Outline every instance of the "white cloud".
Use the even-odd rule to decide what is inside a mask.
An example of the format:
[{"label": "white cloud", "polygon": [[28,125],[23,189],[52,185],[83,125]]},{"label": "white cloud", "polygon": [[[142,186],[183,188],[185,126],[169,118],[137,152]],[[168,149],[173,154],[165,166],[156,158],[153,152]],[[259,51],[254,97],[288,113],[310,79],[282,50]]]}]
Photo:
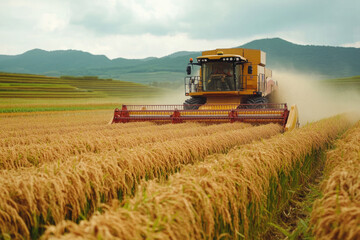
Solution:
[{"label": "white cloud", "polygon": [[72,42],[70,37],[64,40],[52,43],[60,49],[65,49],[72,48],[90,52],[94,54],[104,54],[112,59],[120,57],[131,58],[143,58],[151,56],[160,57],[170,54],[177,51],[198,51],[208,49],[224,47],[232,47],[240,45],[242,43],[239,39],[225,40],[217,40],[193,39],[185,34],[180,34],[161,36],[149,34],[143,34],[139,35],[110,35],[102,37],[93,38],[89,38],[85,36],[75,36],[78,38],[76,42]]},{"label": "white cloud", "polygon": [[350,43],[343,44],[340,46],[347,47],[351,47],[360,48],[360,41],[352,43]]},{"label": "white cloud", "polygon": [[350,0],[346,5],[341,1],[330,2],[323,0],[315,1],[309,0],[279,1],[275,0],[259,1],[231,0],[216,1],[200,0],[195,1],[189,0],[175,1],[167,0],[43,0],[1,0],[0,8],[0,54],[17,54],[35,48],[41,48],[46,50],[65,49],[77,49],[99,54],[105,54],[111,58],[119,57],[138,58],[152,56],[163,56],[179,50],[199,50],[221,47],[231,47],[238,46],[254,39],[266,37],[280,37],[296,43],[303,44],[359,46],[360,28],[356,22],[360,22],[360,16],[357,12],[360,6],[360,2],[356,0]]},{"label": "white cloud", "polygon": [[60,30],[65,29],[66,26],[68,25],[69,21],[68,19],[64,18],[64,16],[60,17],[59,15],[52,13],[43,13],[41,17],[38,22],[38,28],[41,30],[49,32],[52,32],[56,30]]},{"label": "white cloud", "polygon": [[126,8],[128,6],[129,11],[133,13],[136,20],[140,22],[145,22],[154,20],[159,21],[167,21],[175,19],[178,13],[179,8],[179,4],[175,5],[173,1],[156,0],[152,0],[138,1],[133,0],[129,1],[122,1],[122,6]]}]

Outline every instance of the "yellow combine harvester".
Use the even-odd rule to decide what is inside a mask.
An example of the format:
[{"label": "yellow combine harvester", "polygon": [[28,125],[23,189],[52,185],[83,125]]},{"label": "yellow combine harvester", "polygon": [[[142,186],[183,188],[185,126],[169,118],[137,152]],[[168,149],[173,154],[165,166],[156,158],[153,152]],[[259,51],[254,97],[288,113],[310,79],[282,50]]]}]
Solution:
[{"label": "yellow combine harvester", "polygon": [[260,50],[237,48],[230,49],[220,49],[205,51],[198,57],[195,64],[191,58],[186,70],[188,76],[185,79],[185,95],[192,97],[186,100],[184,104],[180,105],[123,105],[121,110],[115,109],[114,117],[111,123],[122,123],[138,121],[153,121],[161,123],[168,123],[166,122],[178,123],[191,121],[211,123],[232,122],[247,122],[256,124],[269,123],[278,123],[284,126],[285,130],[291,130],[298,126],[298,113],[296,105],[292,106],[289,112],[286,103],[274,103],[275,99],[274,94],[278,87],[276,82],[272,80],[272,71],[266,68],[266,53]]}]

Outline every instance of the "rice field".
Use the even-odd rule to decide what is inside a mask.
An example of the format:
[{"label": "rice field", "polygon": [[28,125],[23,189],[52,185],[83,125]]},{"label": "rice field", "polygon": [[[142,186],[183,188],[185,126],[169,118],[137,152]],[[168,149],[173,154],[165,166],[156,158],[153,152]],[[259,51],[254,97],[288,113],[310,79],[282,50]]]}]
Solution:
[{"label": "rice field", "polygon": [[[345,152],[327,154],[325,176],[331,176],[332,172],[345,171],[340,167],[354,164],[354,149],[347,149],[342,142],[360,141],[350,139],[359,128],[359,122],[354,127],[344,114],[312,123],[291,132],[283,133],[283,127],[274,124],[255,126],[242,123],[206,125],[198,123],[190,123],[157,125],[150,122],[108,125],[113,113],[110,109],[86,111],[75,111],[30,113],[0,113],[0,239],[197,239],[277,239],[272,235],[280,214],[299,189],[308,183],[310,175],[320,166],[325,152],[335,144],[335,148]],[[324,210],[317,212],[314,206],[314,213],[310,218],[315,227],[310,229],[318,239],[326,239],[318,234],[326,224],[319,221]],[[349,160],[341,164],[333,159],[340,155],[349,154]],[[351,230],[356,232],[357,222]],[[316,202],[315,206],[324,206]],[[336,141],[341,135],[342,140]]]},{"label": "rice field", "polygon": [[314,226],[314,234],[317,239],[342,239],[347,240],[354,239],[360,239],[360,160],[360,121],[357,124],[345,133],[343,137],[336,142],[334,149],[328,152],[325,167],[326,177],[321,186],[323,195],[321,199],[317,200],[314,205],[311,217],[311,221]]}]

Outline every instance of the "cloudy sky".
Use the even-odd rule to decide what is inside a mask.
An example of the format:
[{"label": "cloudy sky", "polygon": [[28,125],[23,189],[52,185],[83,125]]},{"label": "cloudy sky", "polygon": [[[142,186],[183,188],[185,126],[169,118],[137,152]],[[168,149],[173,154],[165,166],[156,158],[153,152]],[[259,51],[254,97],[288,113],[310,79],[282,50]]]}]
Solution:
[{"label": "cloudy sky", "polygon": [[304,44],[360,47],[360,0],[200,0],[0,0],[0,54],[12,55],[21,53],[34,48],[39,48],[47,50],[68,49],[74,49],[86,51],[96,54],[104,54],[110,58],[124,57],[129,58],[140,58],[152,56],[161,57],[177,51],[196,51],[213,48],[238,46],[252,40],[262,38],[280,37],[295,43]]}]

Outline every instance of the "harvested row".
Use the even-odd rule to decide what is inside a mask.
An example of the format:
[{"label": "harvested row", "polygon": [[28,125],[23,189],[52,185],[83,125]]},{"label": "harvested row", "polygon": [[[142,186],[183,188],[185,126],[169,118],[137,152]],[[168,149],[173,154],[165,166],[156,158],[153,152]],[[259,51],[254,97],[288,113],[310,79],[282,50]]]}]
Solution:
[{"label": "harvested row", "polygon": [[41,134],[34,134],[24,135],[18,132],[14,131],[3,132],[5,136],[0,139],[0,147],[9,147],[17,145],[26,145],[42,143],[47,143],[59,141],[59,139],[70,138],[85,138],[90,132],[98,134],[100,136],[111,136],[119,134],[140,133],[145,131],[151,130],[158,125],[152,124],[144,124],[140,122],[136,122],[134,123],[129,123],[129,125],[124,128],[124,124],[108,125],[102,125],[98,124],[90,126],[83,127],[79,126],[57,128],[55,133],[54,129],[43,127]]},{"label": "harvested row", "polygon": [[107,202],[112,199],[122,198],[128,195],[132,195],[141,179],[166,178],[171,174],[179,170],[183,164],[189,164],[201,160],[208,154],[224,152],[237,145],[246,143],[263,138],[268,138],[280,132],[283,127],[272,124],[262,126],[215,133],[211,135],[198,137],[192,137],[146,145],[130,149],[125,149],[119,152],[106,152],[102,154],[87,154],[76,157],[67,161],[50,163],[38,168],[33,167],[24,169],[2,171],[0,178],[0,217],[1,221],[0,228],[2,232],[8,233],[15,238],[20,234],[28,238],[32,229],[37,229],[41,224],[58,223],[64,219],[76,220],[83,216],[87,216],[93,212],[100,202]]},{"label": "harvested row", "polygon": [[[50,133],[38,135],[33,135],[18,137],[5,137],[0,140],[0,147],[13,147],[19,145],[24,145],[39,144],[43,143],[50,144],[52,143],[56,145],[63,142],[77,140],[84,140],[90,141],[95,138],[123,136],[127,134],[132,134],[155,133],[167,130],[171,131],[191,128],[195,128],[206,125],[199,123],[194,123],[190,122],[181,124],[168,124],[158,125],[154,123],[146,122],[136,122],[132,123],[124,124],[100,125],[95,125],[90,128],[80,129],[82,128],[74,128],[72,132],[65,128],[59,128],[59,132],[55,133]],[[236,129],[237,124],[236,126],[231,129]],[[223,126],[229,126],[229,124]]]},{"label": "harvested row", "polygon": [[[33,113],[28,114],[26,113],[19,114],[15,113],[7,114],[0,114],[0,123],[1,127],[0,132],[0,138],[13,137],[40,136],[39,135],[55,133],[57,134],[61,134],[65,132],[71,132],[92,130],[93,128],[98,129],[102,128],[107,129],[109,121],[113,115],[113,111],[96,110],[91,111],[49,112],[40,112],[35,114]],[[142,123],[130,124],[130,126],[122,126],[125,124],[119,124],[118,128],[128,128],[132,125],[154,125],[153,123],[143,122]]]},{"label": "harvested row", "polygon": [[349,126],[348,120],[338,116],[311,124],[297,130],[276,136],[266,141],[256,142],[231,151],[226,155],[218,155],[212,156],[201,163],[185,167],[181,172],[170,177],[167,183],[159,183],[152,181],[144,182],[133,199],[129,199],[123,208],[115,207],[102,214],[93,215],[89,220],[81,221],[79,225],[68,221],[53,227],[49,227],[43,237],[45,239],[180,239],[218,239],[222,238],[233,239],[239,238],[252,239],[260,239],[273,215],[290,196],[288,188],[305,180],[301,178],[303,170],[309,172],[316,163],[310,156],[326,146]]},{"label": "harvested row", "polygon": [[95,124],[104,124],[108,123],[112,115],[112,111],[95,110],[97,111],[83,111],[51,112],[40,112],[35,115],[34,113],[22,113],[0,114],[0,122],[2,125],[2,129],[7,130],[11,130],[24,129],[29,131],[26,133],[32,134],[31,129],[35,132],[40,131],[44,126],[48,127],[55,129],[59,127],[82,126],[87,126]]},{"label": "harvested row", "polygon": [[[39,143],[45,143],[56,142],[60,140],[69,139],[79,138],[88,139],[94,136],[91,135],[111,137],[121,135],[133,133],[156,132],[162,130],[166,130],[181,129],[182,124],[177,124],[176,127],[172,124],[157,125],[153,123],[147,122],[133,122],[135,123],[104,125],[98,124],[90,127],[82,128],[78,126],[72,127],[71,131],[67,128],[57,128],[57,132],[53,132],[43,133],[39,135],[18,136],[6,137],[0,140],[0,147],[6,147],[18,145],[27,145]],[[190,126],[192,125],[195,127],[200,126],[200,124],[192,123],[186,123]]]},{"label": "harvested row", "polygon": [[[71,133],[75,133],[78,131],[83,132],[95,130],[117,128],[121,128],[125,129],[130,127],[119,123],[117,127],[107,124],[111,116],[111,112],[101,111],[93,111],[89,112],[85,111],[83,112],[79,112],[73,113],[65,112],[46,114],[19,116],[15,114],[5,117],[0,113],[0,122],[1,126],[0,133],[0,139],[15,138],[23,138],[40,137],[44,135]],[[154,125],[153,123],[141,122],[129,124],[135,126],[149,126]]]},{"label": "harvested row", "polygon": [[95,123],[88,125],[80,125],[74,124],[69,126],[59,127],[54,128],[45,124],[41,127],[33,127],[32,125],[28,125],[26,128],[20,129],[6,130],[2,129],[2,146],[6,146],[6,142],[10,142],[13,138],[15,144],[19,143],[15,139],[24,139],[24,144],[25,143],[32,139],[36,139],[46,137],[54,135],[73,134],[90,132],[97,131],[102,132],[100,131],[120,130],[128,132],[136,131],[138,127],[139,128],[154,126],[156,126],[156,124],[148,122],[135,122],[131,123],[124,125],[126,124],[121,124],[111,125],[100,123]]},{"label": "harvested row", "polygon": [[202,136],[215,133],[241,129],[252,125],[240,123],[232,124],[213,125],[207,126],[194,123],[184,123],[184,124],[156,126],[148,132],[146,127],[142,132],[135,134],[115,134],[111,136],[99,136],[99,133],[87,133],[85,136],[64,138],[58,134],[58,141],[48,143],[34,144],[24,146],[20,145],[12,147],[4,147],[0,153],[0,169],[15,169],[21,167],[39,166],[42,164],[54,161],[67,161],[69,157],[85,153],[98,153],[112,151],[119,151],[123,148],[130,148],[144,144],[165,141],[173,139],[178,139],[191,136]]},{"label": "harvested row", "polygon": [[360,121],[355,126],[346,133],[336,144],[336,148],[328,152],[325,166],[326,170],[325,172],[327,176],[322,184],[322,189],[323,197],[315,202],[311,216],[311,222],[314,226],[313,232],[316,239],[340,239],[345,240],[356,239],[360,239],[360,150]]}]

